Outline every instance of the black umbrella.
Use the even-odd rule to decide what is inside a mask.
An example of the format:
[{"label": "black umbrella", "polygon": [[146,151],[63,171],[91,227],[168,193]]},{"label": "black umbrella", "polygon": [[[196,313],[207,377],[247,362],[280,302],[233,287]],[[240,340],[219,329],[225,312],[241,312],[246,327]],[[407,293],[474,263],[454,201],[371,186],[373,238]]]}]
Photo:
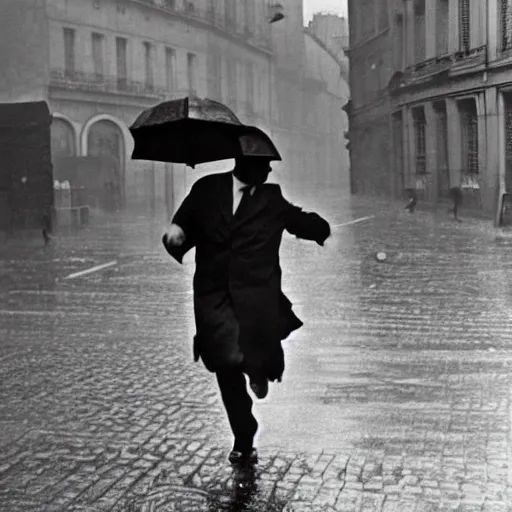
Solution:
[{"label": "black umbrella", "polygon": [[257,128],[244,126],[233,112],[226,106],[213,100],[191,97],[162,103],[142,112],[130,128],[135,143],[132,159],[180,163],[184,163],[192,167],[201,163],[234,158],[241,155],[251,155],[266,156],[275,160],[281,160],[280,155],[269,137]]}]

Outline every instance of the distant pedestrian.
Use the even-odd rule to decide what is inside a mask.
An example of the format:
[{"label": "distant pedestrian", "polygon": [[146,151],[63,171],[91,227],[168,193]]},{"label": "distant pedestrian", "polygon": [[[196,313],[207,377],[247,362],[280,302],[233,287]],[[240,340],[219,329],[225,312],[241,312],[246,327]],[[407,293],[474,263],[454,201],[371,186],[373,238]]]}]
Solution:
[{"label": "distant pedestrian", "polygon": [[284,230],[300,238],[316,241],[321,246],[330,235],[330,225],[317,214],[304,212],[283,198],[279,185],[265,183],[271,170],[270,159],[261,157],[242,157],[237,159],[235,169],[231,172],[209,175],[197,181],[175,215],[169,230],[164,237],[164,244],[171,255],[181,262],[184,255],[191,247],[196,247],[196,270],[194,278],[194,306],[196,326],[196,335],[194,339],[194,355],[196,362],[200,357],[208,370],[215,373],[234,438],[234,445],[229,457],[231,463],[257,463],[257,452],[252,443],[259,425],[252,414],[252,400],[248,393],[244,373],[249,377],[250,387],[259,399],[267,395],[269,381],[280,381],[284,370],[284,356],[281,341],[303,324],[292,311],[292,305],[282,292],[279,250]]},{"label": "distant pedestrian", "polygon": [[417,203],[417,196],[416,192],[412,189],[409,190],[410,198],[407,204],[404,209],[408,210],[409,212],[410,213],[414,213]]},{"label": "distant pedestrian", "polygon": [[462,191],[460,187],[452,187],[449,192],[450,197],[453,202],[452,208],[448,210],[448,213],[453,213],[455,221],[462,222],[458,217],[458,210],[462,203],[463,197]]}]

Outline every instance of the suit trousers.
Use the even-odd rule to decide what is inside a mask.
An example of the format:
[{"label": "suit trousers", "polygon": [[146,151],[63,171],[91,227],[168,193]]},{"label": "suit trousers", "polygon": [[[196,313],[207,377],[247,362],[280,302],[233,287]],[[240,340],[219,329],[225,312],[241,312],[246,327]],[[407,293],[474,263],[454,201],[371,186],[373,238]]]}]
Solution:
[{"label": "suit trousers", "polygon": [[245,376],[241,369],[237,368],[233,368],[216,372],[217,381],[220,389],[221,395],[235,440],[233,449],[237,451],[248,452],[253,448],[253,439],[258,429],[258,423],[252,413],[252,408],[253,402],[248,392]]}]

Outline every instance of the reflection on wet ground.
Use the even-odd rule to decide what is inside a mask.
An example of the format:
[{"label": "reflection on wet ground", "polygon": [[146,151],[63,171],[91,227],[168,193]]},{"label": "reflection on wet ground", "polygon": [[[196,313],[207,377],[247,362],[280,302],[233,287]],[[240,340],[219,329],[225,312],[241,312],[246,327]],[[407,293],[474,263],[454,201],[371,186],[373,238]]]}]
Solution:
[{"label": "reflection on wet ground", "polygon": [[[510,450],[511,328],[511,239],[497,241],[487,222],[468,219],[461,225],[435,213],[405,214],[400,205],[327,197],[320,207],[333,224],[374,214],[376,218],[336,230],[324,249],[286,237],[282,255],[284,287],[306,325],[285,343],[287,367],[283,383],[272,387],[269,398],[254,406],[262,427],[258,439],[261,463],[253,470],[235,470],[225,461],[232,441],[212,376],[191,361],[191,340],[194,330],[190,289],[193,261],[189,256],[183,268],[172,263],[160,247],[161,225],[141,219],[116,220],[56,239],[45,249],[42,243],[8,243],[0,253],[0,510],[211,511],[215,510],[316,511],[509,510],[511,506]],[[65,276],[116,260],[116,266],[72,280]],[[377,251],[386,251],[388,258],[383,263],[374,258]]]}]

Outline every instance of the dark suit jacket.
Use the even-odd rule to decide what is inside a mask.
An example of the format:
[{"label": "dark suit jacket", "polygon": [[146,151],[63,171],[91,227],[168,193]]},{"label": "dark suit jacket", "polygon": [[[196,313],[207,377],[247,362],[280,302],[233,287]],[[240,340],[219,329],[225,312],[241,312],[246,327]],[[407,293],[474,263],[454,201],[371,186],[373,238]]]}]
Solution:
[{"label": "dark suit jacket", "polygon": [[171,221],[180,226],[186,234],[186,243],[180,248],[166,248],[179,262],[191,248],[196,247],[196,270],[194,278],[194,307],[197,333],[194,344],[196,358],[201,357],[208,370],[214,372],[242,361],[248,370],[262,372],[271,380],[280,380],[284,369],[284,357],[280,341],[303,324],[293,313],[290,302],[281,291],[281,270],[279,262],[279,249],[284,229],[300,238],[316,241],[320,246],[330,234],[329,224],[315,213],[306,213],[284,199],[279,185],[267,184],[258,186],[250,200],[233,215],[233,178],[230,172],[206,176],[197,181]]}]

